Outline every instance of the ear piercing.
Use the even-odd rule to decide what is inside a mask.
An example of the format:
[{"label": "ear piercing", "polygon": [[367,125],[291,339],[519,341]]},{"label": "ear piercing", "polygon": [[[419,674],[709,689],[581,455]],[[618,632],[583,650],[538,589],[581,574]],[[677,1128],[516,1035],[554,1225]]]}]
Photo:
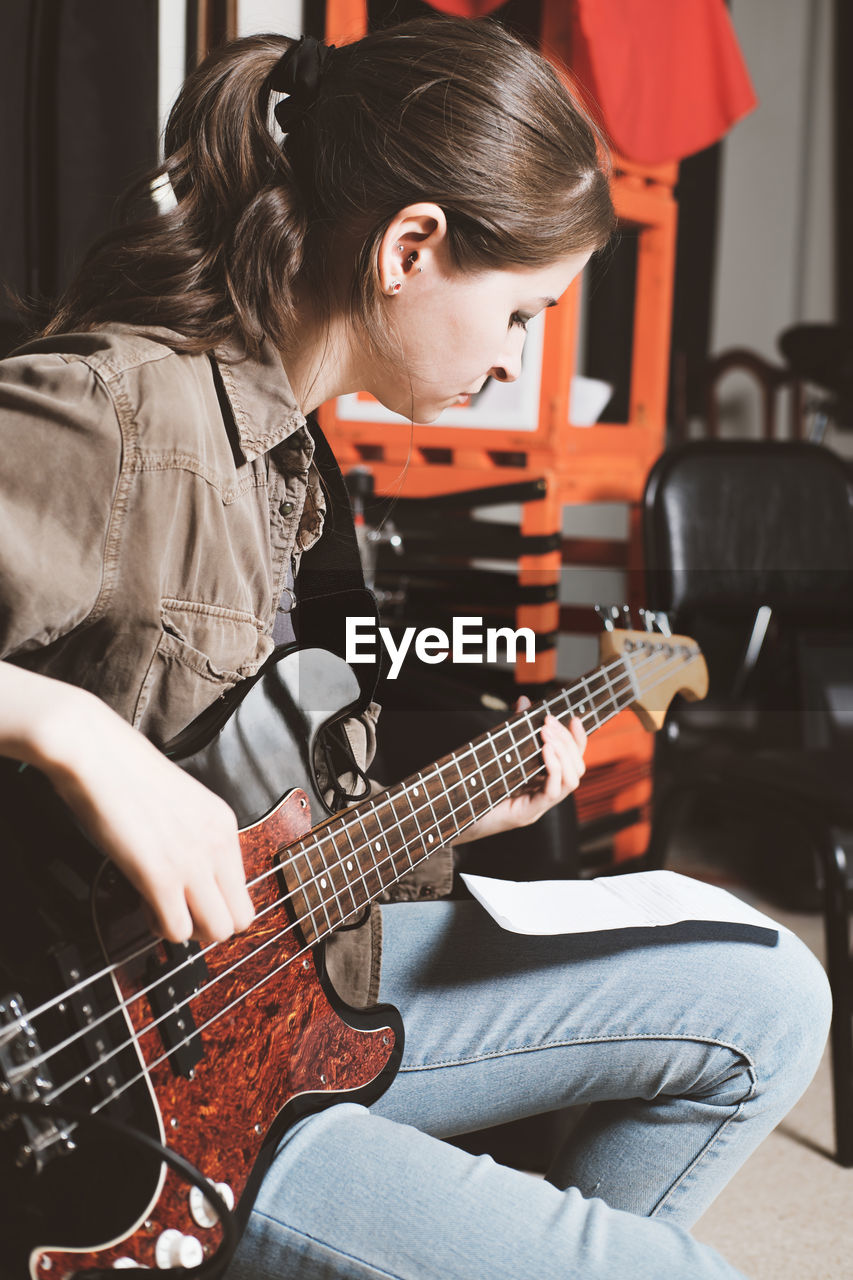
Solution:
[{"label": "ear piercing", "polygon": [[[397,278],[391,278],[386,291],[389,295],[394,295],[400,292],[403,282]],[[403,269],[414,268],[419,256],[417,250],[412,250],[403,265]],[[397,252],[403,254],[404,250],[404,246],[401,242],[395,246]],[[416,271],[422,273],[422,267],[417,266]]]}]

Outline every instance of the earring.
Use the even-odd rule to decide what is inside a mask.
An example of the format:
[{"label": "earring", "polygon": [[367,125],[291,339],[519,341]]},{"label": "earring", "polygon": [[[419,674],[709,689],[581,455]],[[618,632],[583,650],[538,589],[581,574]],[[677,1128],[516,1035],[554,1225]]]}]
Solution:
[{"label": "earring", "polygon": [[[417,262],[418,256],[417,251],[412,251],[409,256],[407,260],[407,266],[413,266]],[[422,267],[418,266],[417,268],[417,272],[420,273],[422,272]]]},{"label": "earring", "polygon": [[396,251],[402,254],[404,251],[404,246],[401,242],[396,245]]},{"label": "earring", "polygon": [[398,279],[392,279],[389,284],[387,291],[388,294],[393,295],[399,293],[402,288],[402,282]]}]

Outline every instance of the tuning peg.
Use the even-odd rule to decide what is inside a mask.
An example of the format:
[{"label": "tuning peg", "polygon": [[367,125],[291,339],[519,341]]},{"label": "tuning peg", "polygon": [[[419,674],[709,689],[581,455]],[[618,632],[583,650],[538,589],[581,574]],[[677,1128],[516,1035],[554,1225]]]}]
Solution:
[{"label": "tuning peg", "polygon": [[601,621],[603,626],[606,631],[613,631],[621,620],[622,611],[619,606],[615,605],[604,606],[600,604],[595,604],[594,609]]},{"label": "tuning peg", "polygon": [[646,632],[652,633],[656,631],[665,636],[672,636],[672,631],[668,616],[664,611],[655,611],[647,609],[641,609],[640,612]]},{"label": "tuning peg", "polygon": [[622,619],[621,619],[623,627],[627,630],[633,630],[633,620],[630,606],[626,603],[621,606]]}]

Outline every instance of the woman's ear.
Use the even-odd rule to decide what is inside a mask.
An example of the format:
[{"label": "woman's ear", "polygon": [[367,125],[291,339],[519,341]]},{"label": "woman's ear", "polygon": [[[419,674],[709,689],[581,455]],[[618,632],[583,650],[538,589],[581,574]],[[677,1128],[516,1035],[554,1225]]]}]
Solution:
[{"label": "woman's ear", "polygon": [[390,296],[397,294],[408,284],[421,275],[437,268],[446,248],[447,224],[444,211],[434,203],[424,202],[407,206],[391,220],[381,240],[378,257],[378,271],[382,292]]}]

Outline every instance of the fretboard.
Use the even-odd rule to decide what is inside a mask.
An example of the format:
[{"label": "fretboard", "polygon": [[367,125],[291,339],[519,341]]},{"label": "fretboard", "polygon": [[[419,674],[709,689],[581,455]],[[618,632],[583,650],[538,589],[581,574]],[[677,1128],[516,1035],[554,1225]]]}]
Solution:
[{"label": "fretboard", "polygon": [[548,714],[562,721],[578,717],[588,734],[632,703],[640,692],[630,656],[615,658],[550,699],[540,701],[414,775],[345,811],[288,848],[282,862],[298,921],[308,944],[317,942],[342,923],[354,921],[365,908],[433,852],[447,844],[506,797],[518,794],[543,771],[540,730]]}]

